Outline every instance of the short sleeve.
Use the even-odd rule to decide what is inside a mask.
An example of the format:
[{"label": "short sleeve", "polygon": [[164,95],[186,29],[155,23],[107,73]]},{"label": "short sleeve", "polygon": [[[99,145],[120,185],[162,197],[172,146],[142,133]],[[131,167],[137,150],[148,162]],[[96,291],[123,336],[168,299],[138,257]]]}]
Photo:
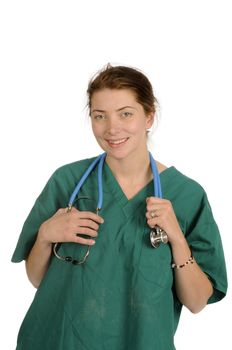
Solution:
[{"label": "short sleeve", "polygon": [[39,229],[42,223],[50,217],[61,207],[61,203],[59,203],[57,194],[59,189],[58,185],[55,179],[55,172],[49,180],[41,193],[37,199],[26,220],[24,224],[20,235],[14,252],[11,261],[14,262],[20,262],[28,257],[31,249],[34,244]]},{"label": "short sleeve", "polygon": [[214,290],[213,294],[208,301],[208,303],[213,303],[219,301],[225,296],[227,289],[227,278],[225,260],[221,238],[218,227],[214,219],[212,211],[206,194],[204,193],[199,207],[189,230],[186,234],[186,238],[190,246],[195,259],[201,268],[208,276],[213,286]]}]

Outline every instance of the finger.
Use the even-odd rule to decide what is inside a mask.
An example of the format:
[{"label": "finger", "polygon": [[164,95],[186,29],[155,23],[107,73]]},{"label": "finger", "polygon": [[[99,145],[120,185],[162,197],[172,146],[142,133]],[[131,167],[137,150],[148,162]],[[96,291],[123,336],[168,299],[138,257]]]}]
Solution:
[{"label": "finger", "polygon": [[168,207],[167,206],[166,202],[162,202],[158,203],[155,203],[147,205],[146,209],[147,209],[148,212],[156,211],[160,209],[164,209]]},{"label": "finger", "polygon": [[82,219],[82,218],[85,219],[90,219],[100,224],[102,224],[104,221],[104,219],[98,215],[92,212],[84,211],[77,211],[76,215],[78,215],[78,217]]},{"label": "finger", "polygon": [[145,215],[147,219],[153,219],[161,215],[162,211],[163,210],[157,209],[156,210],[148,211],[147,211]]},{"label": "finger", "polygon": [[97,237],[98,236],[98,232],[87,227],[78,227],[76,232],[75,233],[76,235],[83,234],[93,237]]},{"label": "finger", "polygon": [[89,239],[83,238],[79,236],[76,236],[74,240],[74,242],[79,244],[86,245],[91,245],[91,246],[95,244],[95,241],[93,239]]},{"label": "finger", "polygon": [[145,215],[147,219],[151,219],[156,217],[156,211],[154,210],[152,211],[147,211]]},{"label": "finger", "polygon": [[95,221],[86,219],[80,219],[78,223],[78,227],[88,227],[94,229],[96,232],[99,228],[99,226]]},{"label": "finger", "polygon": [[150,197],[146,198],[146,201],[147,205],[158,204],[163,203],[161,202],[165,201],[164,199],[157,197],[151,196],[153,197]]},{"label": "finger", "polygon": [[161,223],[159,218],[157,217],[153,219],[148,219],[147,222],[148,226],[152,228],[154,228],[156,226],[160,226],[160,222]]}]

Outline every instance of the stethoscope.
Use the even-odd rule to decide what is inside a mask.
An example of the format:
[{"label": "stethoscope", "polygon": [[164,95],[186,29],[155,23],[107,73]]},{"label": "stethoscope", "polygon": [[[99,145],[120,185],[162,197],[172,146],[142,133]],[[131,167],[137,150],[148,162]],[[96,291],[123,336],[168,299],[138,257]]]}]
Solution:
[{"label": "stethoscope", "polygon": [[[103,202],[103,194],[102,177],[102,173],[104,162],[106,157],[106,153],[103,153],[96,158],[90,165],[85,172],[76,186],[69,200],[67,212],[69,212],[72,210],[73,204],[76,199],[81,188],[88,177],[98,163],[98,169],[97,173],[98,179],[98,201],[96,211],[97,216],[102,208]],[[161,243],[168,244],[168,237],[165,231],[160,228],[159,226],[155,226],[150,233],[150,240],[151,244],[154,248],[158,248]],[[161,184],[159,175],[155,160],[149,151],[150,161],[151,167],[153,175],[154,195],[155,197],[162,198]],[[91,246],[88,246],[87,250],[83,258],[79,260],[74,259],[69,256],[64,257],[58,254],[57,249],[58,245],[60,246],[61,243],[55,243],[53,249],[54,255],[59,259],[67,262],[71,262],[75,265],[83,264],[86,260],[90,252]]]}]

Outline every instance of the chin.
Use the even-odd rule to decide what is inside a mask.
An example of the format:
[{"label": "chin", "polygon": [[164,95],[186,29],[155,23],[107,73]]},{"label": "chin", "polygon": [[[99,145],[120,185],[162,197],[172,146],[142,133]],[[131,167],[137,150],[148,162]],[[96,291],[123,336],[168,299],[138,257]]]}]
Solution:
[{"label": "chin", "polygon": [[110,150],[105,150],[106,154],[107,152],[107,157],[113,159],[118,160],[122,160],[126,159],[131,156],[134,152],[124,151],[126,150],[119,150],[121,151],[117,150],[118,151],[112,150],[114,151]]}]

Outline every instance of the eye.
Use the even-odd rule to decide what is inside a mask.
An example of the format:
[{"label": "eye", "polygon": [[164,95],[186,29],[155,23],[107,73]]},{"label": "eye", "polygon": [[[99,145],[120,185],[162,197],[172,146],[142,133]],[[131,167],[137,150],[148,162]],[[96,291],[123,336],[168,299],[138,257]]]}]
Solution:
[{"label": "eye", "polygon": [[102,120],[106,118],[106,116],[102,114],[96,114],[98,115],[93,115],[93,118],[96,120]]},{"label": "eye", "polygon": [[132,116],[134,114],[130,112],[124,112],[120,115],[124,118],[127,118]]}]

